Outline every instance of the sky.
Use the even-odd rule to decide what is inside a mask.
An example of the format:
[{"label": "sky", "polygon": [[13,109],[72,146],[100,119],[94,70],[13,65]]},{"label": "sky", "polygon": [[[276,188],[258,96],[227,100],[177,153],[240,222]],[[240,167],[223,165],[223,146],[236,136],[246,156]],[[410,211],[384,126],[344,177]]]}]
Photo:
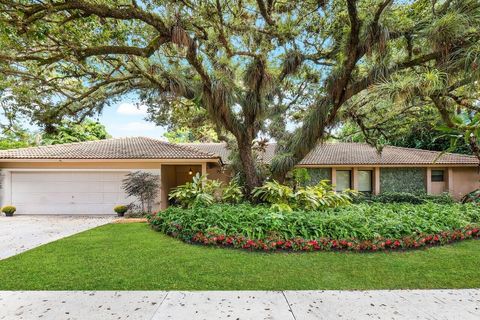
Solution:
[{"label": "sky", "polygon": [[107,132],[114,137],[145,136],[159,139],[163,139],[163,133],[165,133],[165,128],[157,126],[153,123],[145,120],[147,113],[147,107],[144,105],[137,106],[137,102],[132,99],[126,99],[114,105],[104,108],[103,113],[98,118],[99,122],[105,125]]}]

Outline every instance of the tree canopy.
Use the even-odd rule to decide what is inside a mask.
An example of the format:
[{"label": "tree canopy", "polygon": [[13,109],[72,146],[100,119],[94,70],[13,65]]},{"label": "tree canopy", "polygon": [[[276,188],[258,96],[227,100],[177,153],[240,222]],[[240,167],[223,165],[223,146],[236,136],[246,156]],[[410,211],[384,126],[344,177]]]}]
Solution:
[{"label": "tree canopy", "polygon": [[90,119],[85,119],[82,123],[78,123],[67,120],[62,120],[60,124],[55,127],[52,132],[33,132],[23,128],[16,126],[12,128],[4,128],[3,132],[0,136],[0,149],[10,149],[34,146],[70,143],[106,139],[110,137],[106,130],[105,126]]},{"label": "tree canopy", "polygon": [[140,94],[145,103],[167,108],[186,100],[203,108],[221,140],[233,137],[249,190],[261,182],[252,151],[254,141],[263,135],[275,138],[279,143],[278,155],[272,162],[271,170],[280,179],[318,143],[326,140],[342,119],[351,119],[362,124],[358,112],[380,100],[388,104],[403,99],[403,105],[433,105],[449,127],[476,132],[471,122],[460,124],[456,119],[456,108],[477,112],[472,97],[478,89],[480,46],[480,5],[478,0],[428,0],[406,1],[380,0],[307,0],[303,1],[249,0],[114,1],[70,0],[48,2],[0,0],[0,90],[8,88],[16,99],[10,106],[48,128],[66,117],[82,119],[98,112],[107,104],[127,93],[134,91]]}]

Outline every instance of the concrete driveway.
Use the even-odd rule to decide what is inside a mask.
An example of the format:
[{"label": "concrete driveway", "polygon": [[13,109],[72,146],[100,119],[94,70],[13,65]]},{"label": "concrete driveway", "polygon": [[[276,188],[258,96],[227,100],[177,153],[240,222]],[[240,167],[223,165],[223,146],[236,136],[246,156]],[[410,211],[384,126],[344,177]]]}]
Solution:
[{"label": "concrete driveway", "polygon": [[115,219],[115,216],[39,216],[20,215],[11,217],[0,216],[0,260],[7,258],[47,243],[108,223]]}]

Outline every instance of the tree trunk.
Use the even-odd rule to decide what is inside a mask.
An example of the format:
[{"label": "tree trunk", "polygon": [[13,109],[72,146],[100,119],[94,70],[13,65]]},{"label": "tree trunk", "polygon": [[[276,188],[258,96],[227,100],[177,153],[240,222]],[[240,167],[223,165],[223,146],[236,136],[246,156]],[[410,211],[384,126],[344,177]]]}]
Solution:
[{"label": "tree trunk", "polygon": [[253,155],[252,148],[252,142],[244,141],[238,141],[238,149],[242,167],[245,175],[245,185],[246,197],[249,198],[251,197],[251,193],[254,188],[261,185],[261,180],[257,173],[255,162]]}]

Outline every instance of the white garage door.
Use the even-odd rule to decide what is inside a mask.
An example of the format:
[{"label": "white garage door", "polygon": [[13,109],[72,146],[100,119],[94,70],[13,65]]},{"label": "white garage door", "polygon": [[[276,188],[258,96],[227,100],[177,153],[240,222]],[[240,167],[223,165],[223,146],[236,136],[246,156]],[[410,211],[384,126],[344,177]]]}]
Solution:
[{"label": "white garage door", "polygon": [[122,180],[128,172],[124,171],[57,171],[53,172],[12,172],[11,185],[12,204],[17,207],[17,214],[113,214],[113,206],[130,203],[133,199],[128,199],[122,189]]}]

